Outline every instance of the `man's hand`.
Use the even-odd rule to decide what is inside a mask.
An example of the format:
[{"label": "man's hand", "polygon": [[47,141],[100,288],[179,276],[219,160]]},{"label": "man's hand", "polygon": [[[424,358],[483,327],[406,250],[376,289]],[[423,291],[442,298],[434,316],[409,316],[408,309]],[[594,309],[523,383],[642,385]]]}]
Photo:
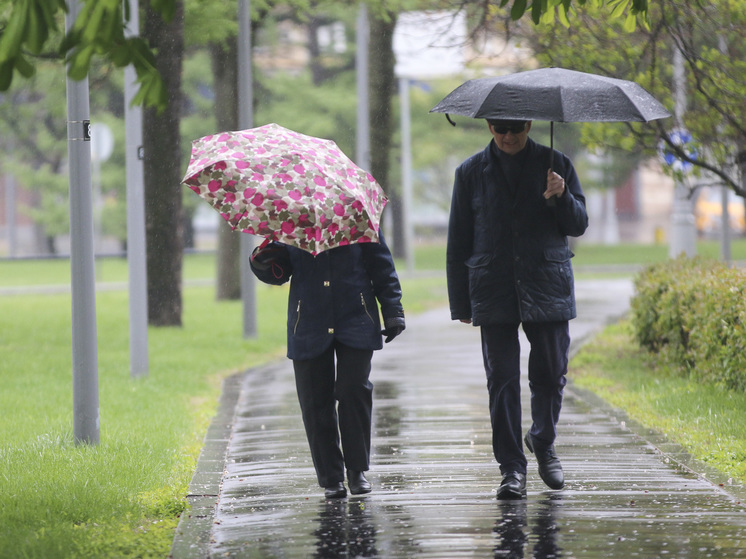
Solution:
[{"label": "man's hand", "polygon": [[565,181],[561,176],[549,169],[547,175],[547,188],[543,195],[545,199],[549,199],[553,197],[560,197],[564,194],[565,188]]},{"label": "man's hand", "polygon": [[471,324],[472,323],[472,319],[460,319],[460,322],[467,324]]}]

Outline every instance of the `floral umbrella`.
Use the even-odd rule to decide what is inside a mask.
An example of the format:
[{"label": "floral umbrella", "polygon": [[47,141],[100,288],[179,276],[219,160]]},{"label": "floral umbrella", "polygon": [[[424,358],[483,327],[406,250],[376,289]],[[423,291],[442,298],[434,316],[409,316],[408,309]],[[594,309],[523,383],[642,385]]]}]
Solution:
[{"label": "floral umbrella", "polygon": [[332,141],[308,136],[271,123],[257,128],[211,135],[193,141],[191,159],[183,183],[210,203],[234,229],[298,247],[315,255],[325,250],[354,243],[379,242],[380,217],[387,200],[385,193],[370,174],[356,166]]}]

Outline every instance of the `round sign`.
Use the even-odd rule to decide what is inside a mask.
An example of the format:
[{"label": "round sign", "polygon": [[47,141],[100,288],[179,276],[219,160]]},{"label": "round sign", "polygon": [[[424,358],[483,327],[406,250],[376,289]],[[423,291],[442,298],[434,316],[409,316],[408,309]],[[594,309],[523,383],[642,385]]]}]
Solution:
[{"label": "round sign", "polygon": [[[691,171],[693,167],[692,163],[688,161],[683,161],[668,149],[668,145],[665,141],[661,140],[658,148],[661,161],[666,165],[678,172],[687,173]],[[697,151],[691,146],[692,136],[686,129],[674,129],[669,136],[670,142],[677,147],[681,147],[688,158],[692,159],[696,159],[697,155]]]},{"label": "round sign", "polygon": [[102,123],[95,123],[90,126],[91,142],[91,154],[92,158],[100,162],[105,161],[110,157],[113,151],[114,143],[113,135],[109,126]]}]

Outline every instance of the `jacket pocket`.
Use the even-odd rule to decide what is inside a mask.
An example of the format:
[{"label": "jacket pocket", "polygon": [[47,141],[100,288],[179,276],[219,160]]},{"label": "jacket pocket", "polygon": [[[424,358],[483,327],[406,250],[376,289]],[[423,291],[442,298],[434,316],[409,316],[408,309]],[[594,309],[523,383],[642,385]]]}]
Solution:
[{"label": "jacket pocket", "polygon": [[572,295],[574,285],[572,269],[570,261],[574,255],[568,247],[563,246],[561,247],[549,247],[544,249],[544,257],[547,264],[549,277],[559,281],[562,288],[558,293],[559,296],[566,297]]},{"label": "jacket pocket", "polygon": [[362,307],[369,320],[370,320],[373,325],[377,324],[376,323],[369,311],[368,305],[367,304],[363,293],[360,293],[360,298]]},{"label": "jacket pocket", "polygon": [[492,255],[487,253],[480,254],[475,254],[470,257],[465,261],[465,265],[470,269],[476,269],[484,267],[488,265],[492,259]]},{"label": "jacket pocket", "polygon": [[546,261],[562,263],[563,262],[568,262],[574,255],[570,249],[565,246],[560,247],[553,247],[545,248],[544,253],[544,257]]},{"label": "jacket pocket", "polygon": [[482,253],[473,255],[466,260],[465,264],[468,269],[469,292],[472,303],[472,311],[482,303],[485,293],[489,292],[491,288],[490,283],[490,272],[492,260],[492,255],[487,253]]}]

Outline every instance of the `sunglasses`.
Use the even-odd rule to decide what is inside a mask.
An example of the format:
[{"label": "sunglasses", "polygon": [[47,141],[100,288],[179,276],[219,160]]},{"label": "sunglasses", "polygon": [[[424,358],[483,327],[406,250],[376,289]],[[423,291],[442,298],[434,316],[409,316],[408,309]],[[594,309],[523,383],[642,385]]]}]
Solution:
[{"label": "sunglasses", "polygon": [[509,133],[518,134],[526,130],[526,124],[508,126],[502,125],[491,125],[495,133],[503,135]]}]

